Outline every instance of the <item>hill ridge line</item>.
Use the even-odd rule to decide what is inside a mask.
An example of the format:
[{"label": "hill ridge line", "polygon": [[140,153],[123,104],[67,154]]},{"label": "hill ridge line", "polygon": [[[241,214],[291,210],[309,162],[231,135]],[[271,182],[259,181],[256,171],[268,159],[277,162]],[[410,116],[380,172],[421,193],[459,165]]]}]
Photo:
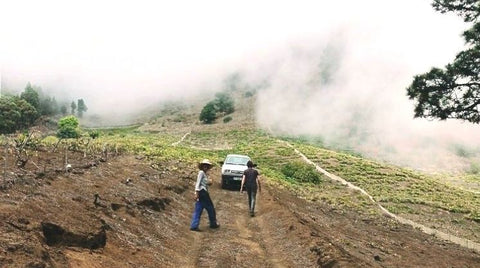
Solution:
[{"label": "hill ridge line", "polygon": [[367,196],[373,203],[379,207],[384,214],[393,218],[403,224],[406,224],[418,229],[427,234],[436,236],[437,237],[454,243],[467,248],[472,249],[480,253],[480,244],[465,238],[463,238],[436,230],[408,219],[404,218],[393,213],[389,211],[380,204],[367,192],[363,189],[349,182],[344,179],[325,170],[315,163],[309,159],[301,152],[297,149],[291,144],[286,141],[282,140],[277,140],[280,142],[285,144],[290,147],[306,162],[311,165],[315,166],[316,170],[320,172],[332,180],[339,182],[347,187],[358,191]]}]

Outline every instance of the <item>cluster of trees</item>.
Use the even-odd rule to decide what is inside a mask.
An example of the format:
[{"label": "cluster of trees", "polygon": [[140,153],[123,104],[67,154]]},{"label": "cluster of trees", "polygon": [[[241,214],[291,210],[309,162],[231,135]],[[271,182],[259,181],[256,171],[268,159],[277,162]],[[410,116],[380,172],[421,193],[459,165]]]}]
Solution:
[{"label": "cluster of trees", "polygon": [[203,108],[201,112],[199,117],[200,121],[206,124],[210,124],[214,122],[218,117],[227,115],[233,113],[235,109],[234,106],[234,102],[232,98],[228,93],[224,92],[220,92],[215,95],[215,99],[207,103]]},{"label": "cluster of trees", "polygon": [[[35,87],[28,83],[25,89],[19,96],[13,95],[4,95],[0,96],[0,134],[6,134],[27,128],[33,125],[37,119],[43,116],[53,116],[60,115],[64,116],[68,115],[67,103],[59,104],[54,97],[50,97],[42,92],[41,88]],[[72,101],[70,105],[70,110],[71,114],[77,114],[80,118],[87,111],[87,107],[83,99],[80,99],[76,102]]]},{"label": "cluster of trees", "polygon": [[415,100],[415,117],[445,120],[450,118],[455,119],[459,119],[474,123],[480,123],[480,13],[480,0],[434,0],[432,5],[436,11],[443,13],[453,12],[462,17],[465,22],[473,26],[462,34],[466,44],[466,49],[458,53],[452,63],[448,64],[443,68],[434,67],[429,72],[415,76],[412,83],[407,89],[407,94],[409,98]]}]

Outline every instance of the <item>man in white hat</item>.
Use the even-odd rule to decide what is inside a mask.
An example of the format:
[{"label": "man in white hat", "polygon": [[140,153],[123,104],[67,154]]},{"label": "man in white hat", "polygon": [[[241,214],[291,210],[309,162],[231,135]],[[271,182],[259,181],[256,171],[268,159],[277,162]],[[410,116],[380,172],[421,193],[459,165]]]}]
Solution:
[{"label": "man in white hat", "polygon": [[195,206],[190,227],[190,230],[195,231],[200,231],[198,227],[199,227],[200,220],[203,209],[206,209],[209,217],[210,224],[210,228],[218,228],[219,226],[216,220],[216,214],[215,209],[208,192],[208,180],[207,173],[212,167],[212,163],[208,159],[204,159],[198,164],[199,171],[196,182],[195,187]]}]

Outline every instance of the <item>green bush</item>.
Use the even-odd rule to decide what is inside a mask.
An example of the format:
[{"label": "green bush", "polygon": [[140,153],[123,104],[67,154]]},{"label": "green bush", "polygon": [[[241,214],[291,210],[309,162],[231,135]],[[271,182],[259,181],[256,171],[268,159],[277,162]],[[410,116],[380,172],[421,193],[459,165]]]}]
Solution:
[{"label": "green bush", "polygon": [[470,169],[468,171],[469,174],[480,174],[480,163],[476,162],[472,162],[470,165]]},{"label": "green bush", "polygon": [[302,162],[296,161],[298,162],[292,162],[287,164],[282,167],[281,171],[286,177],[294,180],[301,183],[310,183],[319,184],[322,180],[321,174],[311,165]]},{"label": "green bush", "polygon": [[453,147],[455,154],[460,157],[467,158],[472,157],[474,154],[472,150],[463,145],[458,144],[454,144]]},{"label": "green bush", "polygon": [[73,116],[68,116],[60,119],[58,123],[57,137],[62,138],[78,138],[80,135],[79,124],[78,120],[75,116],[71,115]]},{"label": "green bush", "polygon": [[231,121],[232,119],[232,117],[230,116],[228,116],[224,118],[223,121],[225,123],[227,123]]},{"label": "green bush", "polygon": [[88,133],[90,137],[90,138],[95,139],[99,137],[100,136],[100,132],[98,130],[95,130],[91,131]]},{"label": "green bush", "polygon": [[216,98],[214,101],[216,112],[223,113],[226,115],[229,114],[233,113],[235,109],[234,106],[234,102],[231,96],[226,93],[221,92],[216,94]]},{"label": "green bush", "polygon": [[245,91],[244,97],[247,98],[251,97],[255,94],[251,91],[247,91],[246,93]]},{"label": "green bush", "polygon": [[201,121],[206,124],[210,124],[214,122],[216,118],[216,112],[215,105],[213,102],[209,102],[204,106],[202,110],[199,118],[200,120]]}]

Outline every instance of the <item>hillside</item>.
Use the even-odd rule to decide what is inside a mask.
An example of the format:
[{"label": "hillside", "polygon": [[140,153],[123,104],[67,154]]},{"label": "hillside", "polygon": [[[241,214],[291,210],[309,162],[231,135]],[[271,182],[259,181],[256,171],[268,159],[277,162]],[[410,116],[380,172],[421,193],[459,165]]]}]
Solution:
[{"label": "hillside", "polygon": [[[480,255],[477,251],[436,237],[394,220],[379,209],[380,204],[395,213],[415,221],[476,243],[480,243],[480,202],[478,195],[425,174],[328,150],[297,140],[284,141],[255,127],[252,99],[238,97],[237,108],[230,123],[198,124],[199,105],[162,114],[141,126],[124,129],[101,130],[99,139],[61,142],[55,149],[56,138],[40,136],[22,150],[16,151],[12,140],[2,139],[10,144],[2,152],[3,173],[0,204],[1,236],[0,267],[479,267]],[[248,217],[246,197],[234,189],[224,190],[219,187],[220,169],[218,163],[210,173],[213,184],[210,189],[221,226],[218,230],[209,230],[207,216],[203,214],[199,233],[188,231],[193,205],[192,194],[197,162],[205,157],[217,163],[230,152],[248,153],[259,166],[265,187],[259,198],[257,216]],[[281,169],[288,163],[304,163],[296,148],[316,164],[364,189],[374,197],[375,203],[360,192],[349,188],[322,175],[320,184],[304,183],[285,176]],[[28,155],[29,159],[22,168],[15,161]],[[66,170],[65,163],[73,168]]]}]

